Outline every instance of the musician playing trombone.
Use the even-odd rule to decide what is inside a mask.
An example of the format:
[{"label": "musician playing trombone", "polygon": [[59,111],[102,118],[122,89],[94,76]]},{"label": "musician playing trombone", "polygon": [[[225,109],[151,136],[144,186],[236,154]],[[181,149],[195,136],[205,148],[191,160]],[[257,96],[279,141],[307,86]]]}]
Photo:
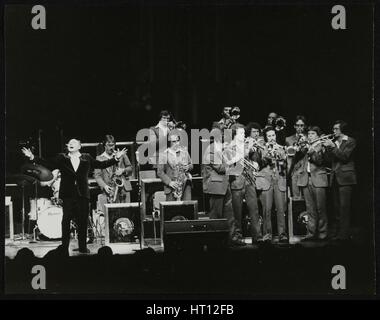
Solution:
[{"label": "musician playing trombone", "polygon": [[285,220],[286,200],[286,154],[283,146],[279,145],[276,140],[276,130],[272,127],[267,127],[264,131],[265,147],[262,153],[262,168],[259,172],[256,178],[256,186],[259,191],[259,197],[263,210],[263,241],[268,242],[272,242],[272,227],[271,218],[273,203],[275,204],[277,221],[277,227],[279,239],[279,242],[288,242],[288,238],[286,232]]},{"label": "musician playing trombone", "polygon": [[300,168],[297,172],[297,186],[300,187],[306,203],[306,209],[310,218],[308,222],[308,234],[304,240],[321,240],[326,239],[327,235],[326,193],[328,185],[328,179],[325,165],[326,159],[325,147],[323,145],[323,140],[319,140],[321,135],[321,129],[316,126],[310,126],[307,131],[308,143],[301,144],[299,151],[302,157],[300,161]]}]

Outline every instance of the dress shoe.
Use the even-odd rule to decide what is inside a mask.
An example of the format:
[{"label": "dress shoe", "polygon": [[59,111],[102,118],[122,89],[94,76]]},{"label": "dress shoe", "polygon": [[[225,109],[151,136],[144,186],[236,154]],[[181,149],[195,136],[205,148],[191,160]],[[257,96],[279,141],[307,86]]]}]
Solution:
[{"label": "dress shoe", "polygon": [[301,238],[301,242],[314,241],[318,240],[317,239],[316,235],[310,234],[312,233],[307,233],[307,234],[302,240]]},{"label": "dress shoe", "polygon": [[280,236],[279,239],[279,243],[288,243],[289,241],[287,236]]},{"label": "dress shoe", "polygon": [[232,246],[246,246],[246,243],[241,239],[235,239],[231,241]]},{"label": "dress shoe", "polygon": [[84,254],[89,254],[90,252],[90,250],[88,248],[84,249],[82,249],[77,248],[73,249],[74,252],[78,252]]},{"label": "dress shoe", "polygon": [[261,236],[260,238],[254,239],[252,239],[252,244],[258,244],[263,243],[263,239]]}]

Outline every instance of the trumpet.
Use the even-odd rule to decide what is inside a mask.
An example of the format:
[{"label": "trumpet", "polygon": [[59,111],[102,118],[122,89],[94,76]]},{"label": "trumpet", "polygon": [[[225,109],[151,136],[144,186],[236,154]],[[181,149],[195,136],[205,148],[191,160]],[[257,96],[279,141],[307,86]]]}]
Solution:
[{"label": "trumpet", "polygon": [[309,141],[306,142],[305,145],[306,148],[314,147],[325,142],[331,140],[329,141],[334,141],[335,139],[335,135],[333,134],[329,134],[327,135],[323,135],[320,137],[311,142]]},{"label": "trumpet", "polygon": [[242,174],[246,180],[248,184],[254,184],[256,180],[256,172],[258,171],[256,167],[248,160],[245,158],[243,158],[243,170]]},{"label": "trumpet", "polygon": [[186,124],[182,121],[176,121],[176,120],[172,115],[171,121],[170,121],[168,126],[170,130],[177,129],[181,129],[186,130]]},{"label": "trumpet", "polygon": [[295,156],[296,152],[297,153],[299,149],[295,144],[294,146],[290,146],[286,147],[286,151],[285,149],[287,156],[293,157],[291,156]]},{"label": "trumpet", "polygon": [[250,137],[246,137],[244,143],[248,146],[249,150],[256,148],[263,150],[265,150],[265,146],[260,144],[259,141]]},{"label": "trumpet", "polygon": [[279,152],[282,150],[286,151],[285,147],[278,144],[279,143],[273,142],[267,142],[266,145],[266,147],[271,158],[277,159],[281,159],[282,158]]}]

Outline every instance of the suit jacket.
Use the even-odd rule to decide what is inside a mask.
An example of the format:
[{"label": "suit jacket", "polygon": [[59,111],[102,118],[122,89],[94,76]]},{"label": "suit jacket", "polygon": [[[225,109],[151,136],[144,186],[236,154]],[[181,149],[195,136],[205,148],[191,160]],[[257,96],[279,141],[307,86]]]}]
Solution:
[{"label": "suit jacket", "polygon": [[[266,146],[262,154],[262,168],[256,176],[256,189],[265,191],[270,189],[269,188],[273,185],[273,181],[276,180],[280,191],[285,192],[286,190],[286,179],[285,175],[280,175],[277,166],[271,159],[269,156],[267,147]],[[285,152],[280,150],[281,157],[285,159]]]},{"label": "suit jacket", "polygon": [[353,185],[357,183],[356,173],[354,161],[354,152],[356,145],[356,140],[348,136],[348,140],[343,140],[339,148],[336,145],[332,148],[328,148],[328,153],[329,157],[332,162],[332,167],[330,183],[331,184],[336,180],[339,185]]},{"label": "suit jacket", "polygon": [[[103,169],[94,169],[94,177],[100,187],[103,189],[105,185],[110,185],[114,171],[116,170],[116,165]],[[132,167],[129,159],[127,155],[124,155],[119,161],[117,166],[120,168],[126,169],[122,175],[122,179],[124,184],[124,191],[131,191],[132,189],[131,184],[129,180],[129,176],[132,172]],[[95,160],[104,161],[108,160],[108,158],[102,154],[97,156]]]},{"label": "suit jacket", "polygon": [[90,199],[90,193],[88,183],[88,178],[90,169],[99,168],[106,168],[117,163],[115,159],[104,161],[95,160],[90,154],[82,153],[80,157],[80,162],[77,171],[74,170],[70,158],[67,154],[61,153],[51,159],[45,160],[41,158],[35,157],[34,162],[41,164],[51,169],[59,169],[61,173],[61,181],[59,193],[59,198],[63,199],[66,198],[78,196]]},{"label": "suit jacket", "polygon": [[302,153],[305,155],[301,161],[301,166],[297,173],[297,186],[302,187],[306,187],[309,182],[309,174],[307,171],[307,167],[308,161],[310,164],[310,176],[313,187],[328,187],[328,181],[327,172],[325,166],[324,167],[325,158],[324,154],[320,145],[318,145],[313,152],[307,154],[307,150],[303,150]]},{"label": "suit jacket", "polygon": [[[170,149],[166,149],[163,154],[160,161],[164,162],[157,165],[157,176],[163,181],[164,185],[164,190],[165,194],[170,194],[173,190],[169,185],[171,181],[178,179],[178,170],[176,170],[176,166],[179,162],[184,165],[189,165],[189,170],[190,172],[193,168],[192,162],[189,153],[184,149],[180,151],[179,160],[176,156]],[[192,176],[188,175],[188,179],[190,180]]]},{"label": "suit jacket", "polygon": [[[154,127],[150,127],[149,146],[154,150],[154,154],[150,155],[150,157],[149,162],[154,165],[155,169],[156,168],[158,163],[159,163],[159,154],[163,152],[167,147],[168,144],[167,141],[168,136],[158,127],[156,126],[152,126]],[[169,129],[168,132],[169,134]]]},{"label": "suit jacket", "polygon": [[218,195],[225,195],[227,192],[229,184],[229,178],[226,174],[226,164],[223,158],[222,153],[222,147],[218,146],[216,147],[215,143],[211,143],[207,148],[204,154],[203,161],[202,169],[203,183],[203,189],[204,193]]},{"label": "suit jacket", "polygon": [[296,133],[290,136],[286,137],[285,141],[285,145],[288,146],[292,146],[297,142],[299,138]]}]

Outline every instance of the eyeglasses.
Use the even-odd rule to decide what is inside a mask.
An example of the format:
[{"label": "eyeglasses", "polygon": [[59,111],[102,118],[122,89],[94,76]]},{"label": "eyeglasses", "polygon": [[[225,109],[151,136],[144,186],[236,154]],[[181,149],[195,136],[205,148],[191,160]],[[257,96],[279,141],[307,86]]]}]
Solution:
[{"label": "eyeglasses", "polygon": [[114,147],[115,145],[115,143],[106,143],[106,146],[110,147]]},{"label": "eyeglasses", "polygon": [[295,124],[296,127],[304,127],[306,125],[302,124]]}]

